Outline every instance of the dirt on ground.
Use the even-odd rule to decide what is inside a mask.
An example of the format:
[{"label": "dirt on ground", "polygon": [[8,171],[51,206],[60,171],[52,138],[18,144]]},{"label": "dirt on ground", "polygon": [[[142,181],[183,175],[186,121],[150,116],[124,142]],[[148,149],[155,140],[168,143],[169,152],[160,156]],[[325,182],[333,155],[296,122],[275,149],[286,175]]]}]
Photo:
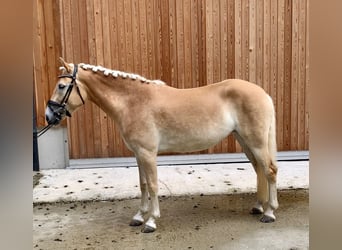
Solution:
[{"label": "dirt on ground", "polygon": [[33,210],[33,249],[69,249],[73,250],[86,249],[137,249],[141,250],[158,249],[270,249],[282,249],[293,250],[309,248],[309,197],[308,190],[285,190],[278,193],[280,207],[276,212],[277,222],[266,224],[259,222],[260,215],[250,215],[249,211],[255,200],[255,194],[238,194],[207,196],[205,195],[181,197],[160,197],[161,217],[158,221],[156,232],[148,234],[140,233],[141,227],[132,227],[128,225],[132,217],[137,211],[139,204],[139,199],[107,201],[62,203],[48,204],[35,204]]}]

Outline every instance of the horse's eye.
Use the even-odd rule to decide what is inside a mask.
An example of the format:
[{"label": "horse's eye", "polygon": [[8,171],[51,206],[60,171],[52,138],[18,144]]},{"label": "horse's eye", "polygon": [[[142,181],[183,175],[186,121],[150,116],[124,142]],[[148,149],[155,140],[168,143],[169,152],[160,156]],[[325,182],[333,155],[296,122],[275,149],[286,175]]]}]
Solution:
[{"label": "horse's eye", "polygon": [[67,86],[61,83],[59,84],[58,85],[58,89],[62,90]]}]

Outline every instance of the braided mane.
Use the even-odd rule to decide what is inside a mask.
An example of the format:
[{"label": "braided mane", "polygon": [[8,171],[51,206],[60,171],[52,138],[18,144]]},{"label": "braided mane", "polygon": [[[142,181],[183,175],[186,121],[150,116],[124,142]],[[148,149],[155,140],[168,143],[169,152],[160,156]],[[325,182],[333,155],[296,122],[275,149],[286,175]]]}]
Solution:
[{"label": "braided mane", "polygon": [[91,70],[96,73],[96,72],[100,72],[104,74],[102,75],[108,76],[110,75],[115,78],[119,77],[119,76],[123,78],[129,78],[133,80],[138,80],[142,82],[150,83],[160,85],[166,85],[166,83],[160,80],[151,80],[147,79],[144,77],[137,74],[128,73],[120,71],[110,69],[102,67],[103,66],[96,66],[82,63],[80,64],[79,64],[82,69],[87,70]]}]

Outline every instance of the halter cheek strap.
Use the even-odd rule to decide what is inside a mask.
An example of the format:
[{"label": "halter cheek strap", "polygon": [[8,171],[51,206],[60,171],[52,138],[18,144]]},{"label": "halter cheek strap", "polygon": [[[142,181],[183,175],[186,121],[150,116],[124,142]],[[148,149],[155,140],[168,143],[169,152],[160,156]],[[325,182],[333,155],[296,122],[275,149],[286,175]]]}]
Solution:
[{"label": "halter cheek strap", "polygon": [[74,68],[73,73],[72,75],[68,74],[58,76],[58,78],[71,78],[72,80],[66,93],[60,104],[66,104],[68,100],[72,90],[72,89],[75,84],[77,92],[83,104],[85,104],[84,100],[82,96],[79,88],[76,82],[76,77],[78,69],[78,65],[76,64],[74,64]]},{"label": "halter cheek strap", "polygon": [[71,113],[66,109],[66,105],[70,96],[70,95],[75,84],[77,92],[83,104],[85,103],[78,86],[76,81],[76,77],[78,69],[78,65],[74,63],[74,69],[72,75],[70,74],[66,74],[58,76],[58,78],[71,78],[71,81],[65,94],[61,102],[59,103],[56,102],[51,100],[48,101],[48,106],[57,118],[61,119],[63,113],[68,116],[71,117]]}]

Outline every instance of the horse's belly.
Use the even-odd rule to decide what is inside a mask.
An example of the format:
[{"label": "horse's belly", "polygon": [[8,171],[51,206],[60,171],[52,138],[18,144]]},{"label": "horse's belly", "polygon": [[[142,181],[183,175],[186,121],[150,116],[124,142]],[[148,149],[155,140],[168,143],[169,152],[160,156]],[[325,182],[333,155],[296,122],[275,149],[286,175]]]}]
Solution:
[{"label": "horse's belly", "polygon": [[193,127],[185,128],[182,130],[173,130],[163,131],[160,135],[159,152],[191,152],[203,150],[207,149],[213,146],[219,142],[231,133],[234,129],[231,122],[225,122],[221,124],[212,124],[207,126],[203,126],[193,125]]}]

